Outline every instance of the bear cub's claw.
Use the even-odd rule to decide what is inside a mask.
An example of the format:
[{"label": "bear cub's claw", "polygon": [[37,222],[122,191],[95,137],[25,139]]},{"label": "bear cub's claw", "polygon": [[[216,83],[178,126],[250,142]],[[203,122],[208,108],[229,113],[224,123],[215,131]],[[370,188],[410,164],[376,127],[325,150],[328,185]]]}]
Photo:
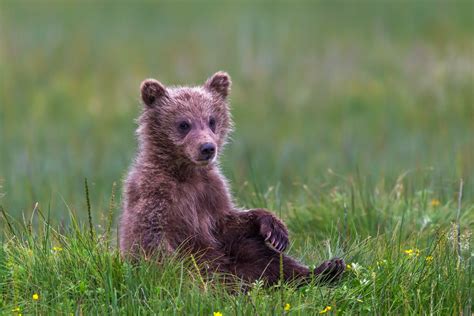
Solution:
[{"label": "bear cub's claw", "polygon": [[265,241],[266,245],[270,247],[272,249],[278,252],[283,252],[287,249],[288,240],[285,240],[283,236],[275,237],[271,237],[274,235],[270,232],[268,232],[266,236]]},{"label": "bear cub's claw", "polygon": [[278,252],[284,252],[289,244],[288,232],[286,228],[283,223],[279,220],[272,216],[266,216],[260,219],[260,233],[264,240],[267,245],[274,250]]},{"label": "bear cub's claw", "polygon": [[329,260],[325,261],[314,270],[314,273],[318,280],[322,282],[329,283],[335,282],[339,280],[344,272],[346,267],[344,260],[340,258],[334,258]]}]

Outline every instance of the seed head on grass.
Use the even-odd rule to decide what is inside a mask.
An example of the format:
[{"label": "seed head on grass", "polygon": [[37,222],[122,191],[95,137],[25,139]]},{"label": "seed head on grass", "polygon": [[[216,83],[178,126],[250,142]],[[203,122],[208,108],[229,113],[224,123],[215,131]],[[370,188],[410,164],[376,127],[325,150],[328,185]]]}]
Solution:
[{"label": "seed head on grass", "polygon": [[94,234],[92,220],[91,210],[91,206],[89,194],[89,189],[88,185],[87,178],[85,178],[84,183],[85,187],[85,191],[87,207],[88,218],[90,235],[92,241],[94,238]]}]

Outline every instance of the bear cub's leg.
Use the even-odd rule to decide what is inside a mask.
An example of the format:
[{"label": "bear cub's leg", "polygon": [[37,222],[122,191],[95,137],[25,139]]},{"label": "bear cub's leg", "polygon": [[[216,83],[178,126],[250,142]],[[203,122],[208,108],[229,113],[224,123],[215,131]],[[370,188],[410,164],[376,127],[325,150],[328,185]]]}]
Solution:
[{"label": "bear cub's leg", "polygon": [[[247,281],[252,282],[261,278],[269,284],[274,284],[282,277],[287,281],[308,282],[312,275],[324,282],[330,282],[339,279],[345,269],[345,265],[343,259],[335,258],[324,262],[313,271],[289,256],[282,254],[289,244],[287,228],[284,223],[271,213],[263,209],[256,209],[243,212],[237,212],[228,220],[224,234],[226,251],[232,263],[231,268],[232,272]],[[281,272],[281,260],[284,266]]]}]

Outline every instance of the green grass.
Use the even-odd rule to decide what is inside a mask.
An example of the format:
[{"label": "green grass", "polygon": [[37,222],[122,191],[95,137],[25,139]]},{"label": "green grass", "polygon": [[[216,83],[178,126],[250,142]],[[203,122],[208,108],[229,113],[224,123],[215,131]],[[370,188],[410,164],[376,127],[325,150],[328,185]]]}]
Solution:
[{"label": "green grass", "polygon": [[[3,211],[0,215],[0,314],[11,314],[17,306],[23,314],[212,314],[215,310],[227,315],[282,314],[285,303],[291,304],[289,314],[317,314],[329,305],[333,314],[470,314],[472,298],[472,229],[474,222],[474,55],[474,5],[471,1],[433,2],[361,2],[357,3],[241,3],[123,4],[33,3],[1,2],[0,8],[0,205]],[[223,172],[230,178],[237,203],[247,207],[266,207],[278,213],[290,227],[292,246],[289,253],[311,265],[335,255],[344,257],[353,267],[337,287],[309,285],[298,289],[288,284],[264,290],[257,283],[248,294],[229,293],[215,278],[202,282],[193,265],[171,259],[159,266],[150,261],[134,266],[122,261],[116,249],[116,220],[120,210],[120,184],[136,148],[134,119],[139,112],[138,87],[142,79],[153,76],[168,84],[198,84],[218,69],[228,70],[233,79],[232,108],[236,129],[222,159]],[[462,208],[457,220],[459,181],[464,178]],[[405,254],[406,249],[419,249],[419,256]],[[92,238],[87,213],[90,206],[93,231]],[[460,226],[461,242],[457,241],[457,222]],[[84,179],[88,179],[88,194],[86,199]],[[31,299],[38,292],[39,301]]]},{"label": "green grass", "polygon": [[[331,256],[343,256],[351,266],[342,282],[334,287],[317,286],[313,283],[300,288],[284,284],[265,290],[260,283],[254,284],[249,293],[235,293],[225,289],[218,279],[201,277],[194,266],[171,258],[158,266],[152,261],[132,265],[123,261],[113,245],[113,237],[107,232],[108,223],[103,221],[91,239],[89,226],[78,224],[72,211],[72,224],[67,227],[49,225],[48,210],[36,209],[34,218],[12,225],[12,231],[5,232],[3,248],[0,252],[0,282],[2,294],[0,305],[5,313],[18,307],[25,314],[69,313],[100,314],[193,314],[212,315],[212,311],[219,311],[226,315],[282,314],[284,305],[291,304],[290,314],[317,314],[327,306],[331,306],[333,312],[350,314],[359,313],[388,314],[452,314],[469,313],[472,275],[469,233],[463,228],[461,238],[461,257],[458,256],[456,225],[450,225],[450,220],[456,212],[456,203],[431,206],[431,192],[420,192],[410,199],[384,194],[377,196],[373,208],[366,208],[366,199],[354,197],[354,203],[334,222],[334,210],[340,209],[341,193],[335,193],[325,201],[306,204],[304,208],[291,207],[287,218],[294,242],[289,252],[309,263],[315,263]],[[464,210],[462,222],[472,222],[474,209],[471,205]],[[36,292],[41,296],[37,302],[31,298]],[[313,232],[317,226],[321,231]]]}]

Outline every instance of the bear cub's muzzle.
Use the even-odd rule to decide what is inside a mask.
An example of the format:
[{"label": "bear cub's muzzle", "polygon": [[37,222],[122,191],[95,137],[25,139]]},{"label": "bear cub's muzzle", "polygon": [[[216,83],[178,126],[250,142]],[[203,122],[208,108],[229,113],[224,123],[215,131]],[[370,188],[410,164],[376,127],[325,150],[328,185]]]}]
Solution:
[{"label": "bear cub's muzzle", "polygon": [[199,149],[199,156],[198,160],[202,162],[205,162],[210,161],[215,157],[216,149],[216,145],[212,143],[208,142],[203,144],[202,144]]}]

